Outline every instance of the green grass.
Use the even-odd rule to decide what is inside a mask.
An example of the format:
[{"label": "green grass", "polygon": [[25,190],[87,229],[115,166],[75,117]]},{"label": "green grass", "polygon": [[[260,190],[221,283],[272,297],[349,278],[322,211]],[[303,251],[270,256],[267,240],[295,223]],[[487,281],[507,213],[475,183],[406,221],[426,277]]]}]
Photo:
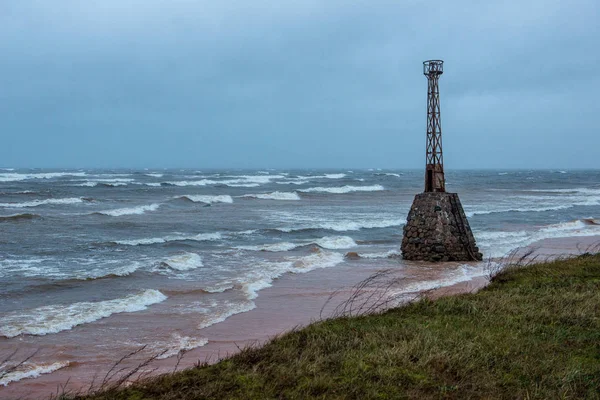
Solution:
[{"label": "green grass", "polygon": [[92,399],[291,399],[317,398],[328,399],[467,399],[471,398],[542,399],[600,399],[600,255],[585,255],[578,258],[511,269],[496,276],[492,284],[478,293],[421,301],[380,314],[323,321],[284,335],[259,348],[247,349],[232,357],[210,366],[206,365],[136,383],[128,388],[111,390],[88,397]]}]

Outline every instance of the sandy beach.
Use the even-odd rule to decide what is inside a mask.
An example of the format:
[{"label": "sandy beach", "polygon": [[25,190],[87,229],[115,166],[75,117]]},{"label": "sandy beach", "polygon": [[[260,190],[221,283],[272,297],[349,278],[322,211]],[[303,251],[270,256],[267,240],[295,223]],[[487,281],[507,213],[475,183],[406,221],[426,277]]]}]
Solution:
[{"label": "sandy beach", "polygon": [[[156,374],[172,371],[179,362],[178,369],[189,367],[199,362],[215,362],[234,353],[247,346],[258,346],[275,336],[330,315],[335,307],[350,296],[352,286],[381,270],[375,267],[359,269],[348,267],[314,270],[304,274],[287,274],[276,280],[272,286],[262,290],[256,301],[256,308],[248,312],[233,315],[222,322],[200,330],[200,334],[208,340],[207,344],[187,352],[180,361],[175,357],[157,360],[142,370]],[[101,363],[72,362],[66,367],[33,379],[23,379],[0,388],[0,395],[4,398],[23,398],[27,399],[42,398],[56,392],[85,390],[95,377],[97,385],[111,366],[120,357],[107,350],[107,358]],[[515,254],[516,258],[533,251],[529,258],[537,256],[539,260],[580,254],[600,244],[600,236],[547,239],[521,249]],[[489,282],[484,274],[446,286],[427,289],[427,296],[436,297],[478,291]],[[456,263],[429,264],[425,263],[409,263],[410,267],[438,275],[446,269],[456,268]],[[145,358],[136,356],[122,364],[132,368]],[[157,324],[156,330],[167,329],[164,318],[152,322]],[[330,296],[337,290],[340,290],[332,300]],[[411,297],[417,297],[420,292],[414,292]],[[388,277],[394,278],[394,270]],[[491,261],[484,261],[480,266]]]}]

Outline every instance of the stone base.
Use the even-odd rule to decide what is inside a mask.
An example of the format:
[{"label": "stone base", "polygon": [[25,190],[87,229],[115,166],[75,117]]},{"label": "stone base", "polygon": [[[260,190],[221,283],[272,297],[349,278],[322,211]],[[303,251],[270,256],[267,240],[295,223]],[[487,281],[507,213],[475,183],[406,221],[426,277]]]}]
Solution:
[{"label": "stone base", "polygon": [[440,261],[466,261],[483,260],[478,248],[458,196],[456,193],[436,192],[425,192],[416,195],[408,216],[401,247],[403,258],[407,260]]}]

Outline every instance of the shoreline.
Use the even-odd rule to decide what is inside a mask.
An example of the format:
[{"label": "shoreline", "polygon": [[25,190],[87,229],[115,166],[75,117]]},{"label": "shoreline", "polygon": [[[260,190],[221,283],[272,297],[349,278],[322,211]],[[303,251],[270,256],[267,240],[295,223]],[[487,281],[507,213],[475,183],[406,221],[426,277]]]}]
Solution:
[{"label": "shoreline", "polygon": [[[351,286],[367,278],[381,268],[374,267],[357,270],[350,267],[334,267],[334,268],[314,270],[304,274],[287,274],[276,280],[271,287],[263,289],[255,300],[256,309],[231,316],[224,321],[200,330],[200,335],[208,340],[207,344],[189,351],[179,364],[179,370],[195,365],[199,361],[213,363],[239,352],[244,347],[262,345],[275,337],[300,326],[305,326],[320,319],[319,314],[324,304],[333,291],[340,288],[347,288],[342,294],[349,294]],[[70,379],[69,383],[64,389],[68,391],[88,386],[91,378],[96,374],[102,377],[106,370],[93,370],[88,366],[74,362],[69,366],[33,379],[23,379],[0,388],[0,395],[12,398],[45,398]],[[600,236],[587,236],[546,239],[522,248],[516,252],[516,257],[525,254],[532,248],[540,258],[538,262],[548,258],[579,255],[589,247],[600,244]],[[489,282],[483,275],[432,290],[426,291],[428,296],[437,297],[475,292],[486,286]],[[172,371],[177,361],[177,357],[172,357],[162,360],[158,360],[151,365],[158,368],[154,374]],[[445,263],[438,268],[449,268],[462,263]],[[476,266],[482,263],[469,263]]]}]

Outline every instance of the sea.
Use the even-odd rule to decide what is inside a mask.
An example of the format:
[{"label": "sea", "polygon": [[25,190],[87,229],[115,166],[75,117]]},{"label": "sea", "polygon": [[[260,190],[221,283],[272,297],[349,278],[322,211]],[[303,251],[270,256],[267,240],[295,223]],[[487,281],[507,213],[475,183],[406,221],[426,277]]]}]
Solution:
[{"label": "sea", "polygon": [[[10,366],[10,360],[0,366],[0,387],[46,374],[76,363],[93,362],[120,356],[144,344],[165,358],[209,343],[202,331],[231,317],[254,309],[262,290],[276,284],[283,276],[327,269],[330,273],[364,266],[401,269],[408,267],[399,254],[403,226],[415,193],[423,191],[424,171],[375,169],[309,170],[82,169],[70,170],[16,169],[0,169],[0,356],[21,348],[38,350],[37,356],[10,373],[1,373]],[[447,170],[447,191],[458,192],[480,250],[486,259],[497,259],[522,246],[550,238],[600,235],[600,171],[570,170]],[[453,267],[433,280],[412,282],[407,292],[460,282],[484,273],[481,265],[471,263]],[[344,257],[349,252],[357,252],[359,260]]]}]

